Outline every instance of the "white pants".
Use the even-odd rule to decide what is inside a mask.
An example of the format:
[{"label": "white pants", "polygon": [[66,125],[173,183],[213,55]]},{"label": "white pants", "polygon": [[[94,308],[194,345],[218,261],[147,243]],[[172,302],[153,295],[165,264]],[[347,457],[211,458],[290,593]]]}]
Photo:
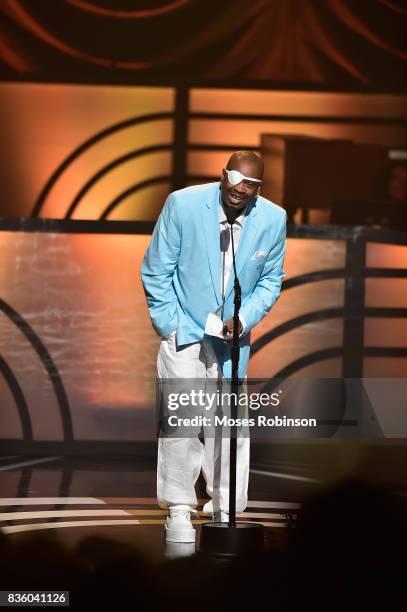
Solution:
[{"label": "white pants", "polygon": [[[229,508],[229,455],[230,439],[222,435],[207,437],[204,429],[204,445],[196,435],[186,438],[160,437],[158,441],[157,484],[157,498],[159,506],[163,508],[179,504],[186,504],[196,508],[198,504],[195,489],[195,484],[202,469],[206,484],[206,492],[212,499],[204,505],[203,512],[208,513],[219,510],[228,512]],[[169,337],[161,339],[157,360],[157,373],[159,379],[223,379],[222,372],[209,339],[177,348],[174,331]],[[250,438],[237,435],[236,480],[236,512],[241,512],[246,508],[249,473],[250,445]]]}]

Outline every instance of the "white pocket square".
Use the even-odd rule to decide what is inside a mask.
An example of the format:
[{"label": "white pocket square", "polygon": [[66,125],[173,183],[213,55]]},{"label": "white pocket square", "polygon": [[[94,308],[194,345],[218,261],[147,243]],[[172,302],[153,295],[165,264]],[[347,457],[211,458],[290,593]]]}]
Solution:
[{"label": "white pocket square", "polygon": [[256,260],[265,258],[267,254],[265,251],[256,251],[250,259],[251,261],[255,261]]}]

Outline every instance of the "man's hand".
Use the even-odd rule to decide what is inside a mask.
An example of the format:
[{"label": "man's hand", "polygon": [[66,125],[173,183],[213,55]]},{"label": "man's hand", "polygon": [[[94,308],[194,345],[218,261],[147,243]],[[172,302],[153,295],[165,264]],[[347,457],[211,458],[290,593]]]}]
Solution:
[{"label": "man's hand", "polygon": [[[233,318],[232,318],[227,321],[224,324],[222,332],[225,340],[227,340],[231,341],[233,337]],[[239,319],[239,336],[242,331],[243,327],[242,323]]]}]

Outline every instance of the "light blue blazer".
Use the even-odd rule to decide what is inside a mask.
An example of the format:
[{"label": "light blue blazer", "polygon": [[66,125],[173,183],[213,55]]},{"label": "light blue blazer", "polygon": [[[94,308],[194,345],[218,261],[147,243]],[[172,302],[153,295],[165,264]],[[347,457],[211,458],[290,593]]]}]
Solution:
[{"label": "light blue blazer", "polygon": [[[205,336],[205,326],[209,312],[218,313],[222,305],[221,292],[220,217],[219,182],[183,188],[169,194],[155,227],[141,266],[141,276],[153,327],[158,335],[167,336],[175,329],[177,347],[202,340]],[[245,219],[236,255],[236,268],[242,291],[241,314],[246,324],[240,339],[239,378],[243,379],[247,371],[250,351],[250,331],[269,311],[279,297],[284,276],[283,266],[286,244],[286,211],[274,203],[259,195],[251,200],[245,209]],[[217,357],[221,365],[225,378],[231,380],[231,344],[220,339],[211,337]],[[232,268],[225,294],[224,322],[234,316],[233,292],[234,273]]]}]

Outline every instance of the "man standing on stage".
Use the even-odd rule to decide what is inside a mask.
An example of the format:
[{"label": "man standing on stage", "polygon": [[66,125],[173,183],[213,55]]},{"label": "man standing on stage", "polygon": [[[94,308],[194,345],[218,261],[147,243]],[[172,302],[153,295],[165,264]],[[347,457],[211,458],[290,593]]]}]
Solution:
[{"label": "man standing on stage", "polygon": [[[279,297],[284,274],[283,267],[286,243],[286,210],[259,195],[263,174],[263,159],[251,151],[237,151],[230,158],[219,182],[188,187],[171,193],[167,199],[158,220],[142,264],[142,280],[153,327],[161,339],[157,362],[158,379],[231,379],[231,346],[234,306],[232,241],[236,254],[236,270],[241,286],[239,379],[245,379],[250,351],[250,331],[269,311]],[[202,509],[217,521],[228,521],[229,485],[229,439],[205,438],[204,445],[196,435],[186,438],[160,437],[158,445],[157,478],[157,496],[159,507],[170,510],[165,529],[167,542],[195,542],[195,532],[189,517],[197,508],[195,484],[202,469],[206,482],[206,490],[211,499]],[[249,471],[249,437],[237,437],[236,513],[246,508]],[[234,219],[231,237],[230,214]]]}]

